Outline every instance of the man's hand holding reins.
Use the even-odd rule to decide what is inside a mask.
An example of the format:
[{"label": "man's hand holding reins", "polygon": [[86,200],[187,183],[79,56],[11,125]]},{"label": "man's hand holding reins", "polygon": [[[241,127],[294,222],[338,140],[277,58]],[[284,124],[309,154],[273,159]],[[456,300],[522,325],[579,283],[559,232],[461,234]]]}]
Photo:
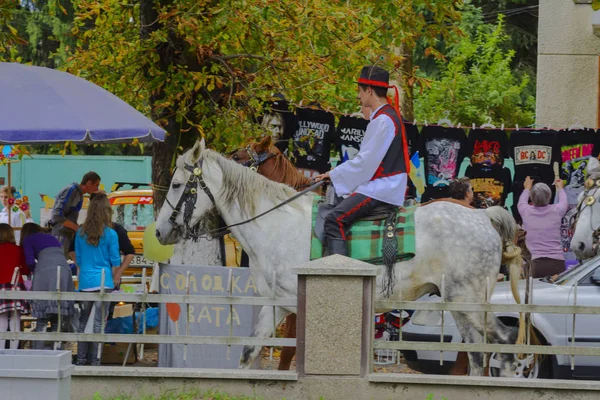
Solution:
[{"label": "man's hand holding reins", "polygon": [[327,172],[316,176],[314,179],[315,182],[319,182],[323,180],[330,180],[330,174],[331,173]]}]

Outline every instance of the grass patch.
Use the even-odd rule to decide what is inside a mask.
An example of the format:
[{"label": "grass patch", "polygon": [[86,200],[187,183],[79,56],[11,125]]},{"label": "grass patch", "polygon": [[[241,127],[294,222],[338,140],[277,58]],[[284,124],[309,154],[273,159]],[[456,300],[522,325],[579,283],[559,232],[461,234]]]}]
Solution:
[{"label": "grass patch", "polygon": [[225,393],[209,391],[210,392],[202,392],[198,390],[192,390],[190,391],[185,391],[177,392],[171,391],[167,393],[157,396],[150,395],[138,397],[136,396],[124,395],[112,397],[106,397],[96,393],[90,400],[261,400],[263,399],[255,396],[238,396],[230,395]]}]

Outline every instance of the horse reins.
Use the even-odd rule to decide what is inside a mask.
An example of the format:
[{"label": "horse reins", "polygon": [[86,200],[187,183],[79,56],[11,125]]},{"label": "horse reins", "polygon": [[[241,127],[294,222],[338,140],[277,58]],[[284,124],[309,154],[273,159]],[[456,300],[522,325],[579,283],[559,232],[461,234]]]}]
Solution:
[{"label": "horse reins", "polygon": [[243,225],[251,222],[294,201],[298,198],[314,190],[324,184],[324,180],[317,182],[288,199],[262,213],[247,220],[215,229],[206,230],[200,234],[196,234],[193,228],[188,225],[195,208],[197,197],[197,186],[205,192],[216,208],[216,201],[210,190],[203,179],[201,166],[192,166],[185,164],[184,169],[191,173],[187,181],[184,191],[175,207],[166,197],[165,199],[167,203],[173,210],[169,218],[169,222],[173,225],[177,225],[176,220],[184,203],[186,206],[184,210],[183,221],[187,230],[188,237],[192,237],[196,239],[203,237],[217,238],[225,235],[229,233],[231,228]]}]

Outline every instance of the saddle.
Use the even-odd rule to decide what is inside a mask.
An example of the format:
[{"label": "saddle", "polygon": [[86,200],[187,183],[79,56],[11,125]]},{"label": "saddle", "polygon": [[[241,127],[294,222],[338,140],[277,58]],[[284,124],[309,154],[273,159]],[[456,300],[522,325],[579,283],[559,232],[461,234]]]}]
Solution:
[{"label": "saddle", "polygon": [[[349,257],[377,265],[391,265],[400,261],[405,261],[414,257],[415,253],[414,212],[417,207],[398,207],[386,205],[374,209],[368,216],[356,220],[352,226],[347,236],[348,253]],[[325,240],[324,222],[327,215],[333,210],[334,206],[324,202],[322,197],[315,197],[313,201],[311,252],[311,260],[324,257]]]}]

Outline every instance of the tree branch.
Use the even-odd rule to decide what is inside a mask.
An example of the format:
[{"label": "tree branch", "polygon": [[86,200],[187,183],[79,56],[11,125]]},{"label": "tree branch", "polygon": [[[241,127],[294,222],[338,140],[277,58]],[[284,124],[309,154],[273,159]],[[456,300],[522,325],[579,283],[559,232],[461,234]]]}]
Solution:
[{"label": "tree branch", "polygon": [[[216,56],[210,56],[210,59],[214,60],[223,61],[239,58],[244,58],[257,59],[265,61],[271,61],[275,58],[271,57],[267,57],[253,54],[230,54],[232,55]],[[291,58],[285,58],[280,60],[280,61],[285,62],[290,62],[295,61]]]}]

